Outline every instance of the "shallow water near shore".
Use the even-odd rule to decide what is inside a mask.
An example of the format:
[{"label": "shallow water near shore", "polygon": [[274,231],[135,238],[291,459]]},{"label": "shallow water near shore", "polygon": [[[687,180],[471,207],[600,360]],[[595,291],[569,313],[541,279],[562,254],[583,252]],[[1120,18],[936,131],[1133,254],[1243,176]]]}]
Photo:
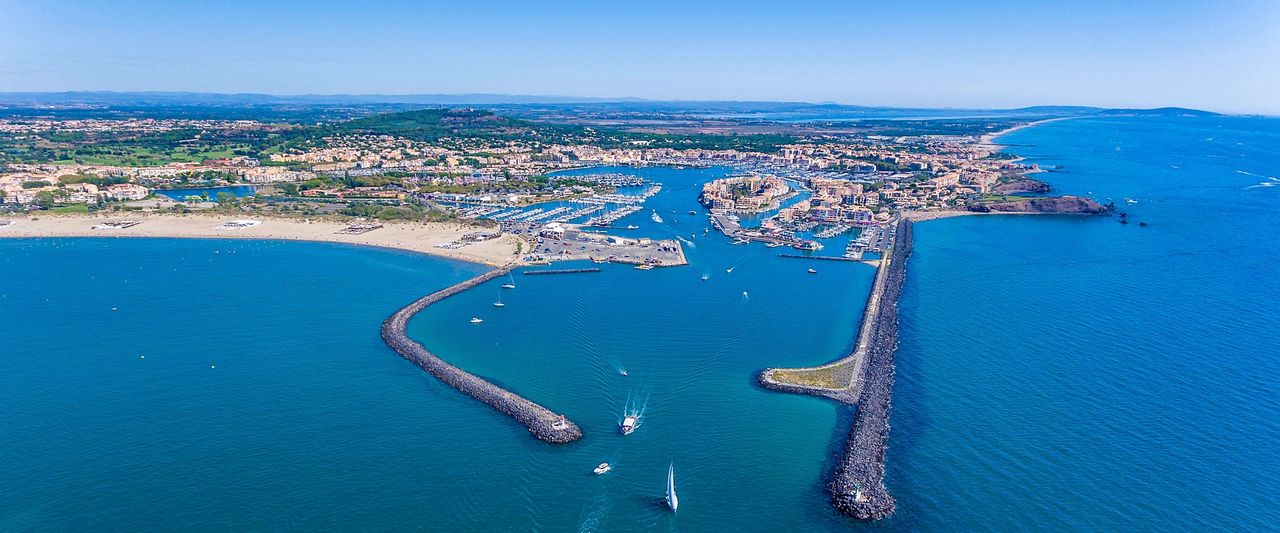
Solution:
[{"label": "shallow water near shore", "polygon": [[[409,334],[442,357],[570,417],[584,429],[584,439],[568,446],[548,446],[490,408],[443,385],[381,344],[380,320],[416,297],[470,277],[485,267],[398,252],[319,243],[156,239],[33,239],[0,241],[0,529],[240,529],[368,529],[612,531],[1185,529],[1196,528],[1264,529],[1279,518],[1280,468],[1272,450],[1280,438],[1279,290],[1275,275],[1280,246],[1270,235],[1280,211],[1280,187],[1250,187],[1280,173],[1280,130],[1271,119],[1144,119],[1068,120],[1021,130],[1001,140],[1032,161],[1065,168],[1040,176],[1062,192],[1114,197],[1135,222],[1073,217],[972,217],[920,223],[904,291],[887,485],[898,501],[898,515],[866,526],[833,512],[823,488],[848,430],[851,410],[825,400],[763,391],[751,379],[762,367],[816,364],[841,356],[850,347],[874,270],[865,264],[782,259],[762,245],[733,246],[706,227],[696,189],[726,169],[627,169],[665,184],[647,206],[662,212],[664,224],[651,222],[648,209],[617,222],[640,226],[635,235],[688,238],[690,266],[644,272],[610,264],[599,274],[514,277],[514,291],[494,281],[431,307],[409,324]],[[666,466],[674,460],[682,507],[675,517],[661,507]],[[628,403],[645,409],[640,430],[623,438],[616,425]],[[606,460],[615,470],[597,478],[590,469]]]}]

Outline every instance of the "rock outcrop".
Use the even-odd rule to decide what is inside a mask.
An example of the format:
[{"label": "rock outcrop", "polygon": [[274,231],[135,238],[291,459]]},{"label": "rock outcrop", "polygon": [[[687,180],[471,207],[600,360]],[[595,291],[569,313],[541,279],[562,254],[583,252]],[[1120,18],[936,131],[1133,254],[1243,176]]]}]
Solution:
[{"label": "rock outcrop", "polygon": [[1089,198],[1074,196],[1061,196],[1059,197],[1041,197],[1002,201],[998,200],[979,203],[969,206],[969,210],[976,212],[1034,213],[1055,214],[1105,214],[1113,212],[1115,208],[1113,204],[1103,205]]}]

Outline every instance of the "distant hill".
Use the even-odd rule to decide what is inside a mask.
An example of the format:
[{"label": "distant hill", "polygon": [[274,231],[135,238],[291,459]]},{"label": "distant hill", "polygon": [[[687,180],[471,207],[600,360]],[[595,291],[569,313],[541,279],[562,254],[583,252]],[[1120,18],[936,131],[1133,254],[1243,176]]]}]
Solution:
[{"label": "distant hill", "polygon": [[330,106],[353,105],[431,105],[446,106],[537,105],[624,109],[630,111],[724,113],[797,113],[867,115],[879,116],[901,114],[972,115],[976,114],[1004,116],[1038,115],[1061,116],[1097,114],[1212,116],[1213,112],[1173,107],[1150,109],[1112,109],[1084,106],[1036,106],[1008,109],[960,108],[927,108],[847,105],[834,103],[782,102],[777,101],[653,100],[630,97],[611,98],[480,93],[452,94],[348,95],[275,95],[252,93],[67,91],[63,92],[0,92],[0,106],[244,106],[317,105]]},{"label": "distant hill", "polygon": [[1193,116],[1198,117],[1221,116],[1221,114],[1208,111],[1177,107],[1161,107],[1163,108],[1143,109],[1108,109],[1100,110],[1098,114],[1111,116],[1115,115],[1138,116]]}]

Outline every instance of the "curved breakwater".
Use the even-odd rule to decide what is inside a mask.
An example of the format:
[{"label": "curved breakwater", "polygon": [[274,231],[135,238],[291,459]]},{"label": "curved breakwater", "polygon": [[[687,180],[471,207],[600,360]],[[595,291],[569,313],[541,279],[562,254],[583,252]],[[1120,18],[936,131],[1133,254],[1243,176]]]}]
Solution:
[{"label": "curved breakwater", "polygon": [[894,355],[898,342],[898,314],[897,303],[901,293],[907,260],[912,250],[912,222],[904,219],[899,222],[890,258],[884,273],[880,305],[869,330],[871,337],[856,387],[860,392],[853,426],[830,489],[833,504],[842,512],[864,520],[884,519],[895,511],[895,502],[883,484],[885,451],[890,427],[888,422],[894,378]]},{"label": "curved breakwater", "polygon": [[408,321],[427,306],[495,278],[506,275],[510,272],[509,267],[493,270],[421,298],[411,303],[384,320],[381,329],[383,340],[395,351],[450,386],[486,404],[524,424],[535,437],[549,443],[568,443],[582,437],[582,431],[576,424],[540,405],[450,364],[432,353],[408,336],[406,330]]}]

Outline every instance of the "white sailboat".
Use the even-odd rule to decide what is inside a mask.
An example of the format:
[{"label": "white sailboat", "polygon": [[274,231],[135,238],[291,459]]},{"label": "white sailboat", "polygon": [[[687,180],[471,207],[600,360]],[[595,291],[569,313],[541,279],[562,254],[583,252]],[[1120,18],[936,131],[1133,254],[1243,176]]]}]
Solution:
[{"label": "white sailboat", "polygon": [[677,511],[678,505],[678,500],[675,487],[674,478],[674,467],[672,462],[669,467],[666,497],[666,502],[673,512]]},{"label": "white sailboat", "polygon": [[514,276],[509,273],[510,278],[510,282],[502,285],[501,287],[504,289],[512,289],[516,288],[516,286],[514,282]]},{"label": "white sailboat", "polygon": [[505,303],[502,302],[501,297],[501,293],[499,293],[498,299],[493,304],[494,307],[505,307]]}]

